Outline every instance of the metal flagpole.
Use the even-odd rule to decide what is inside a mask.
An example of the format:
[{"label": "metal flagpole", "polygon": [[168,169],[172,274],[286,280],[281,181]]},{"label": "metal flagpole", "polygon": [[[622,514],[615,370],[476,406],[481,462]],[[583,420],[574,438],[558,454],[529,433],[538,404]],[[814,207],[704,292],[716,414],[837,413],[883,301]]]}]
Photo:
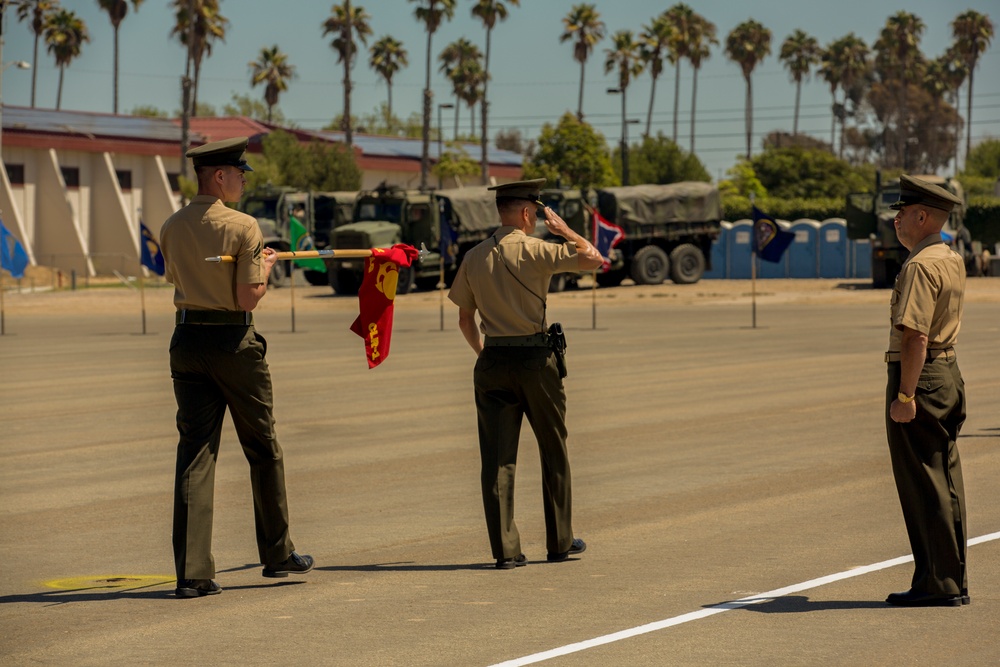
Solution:
[{"label": "metal flagpole", "polygon": [[440,331],[444,332],[444,300],[445,278],[444,260],[442,255],[440,259],[440,267],[439,284],[440,306]]},{"label": "metal flagpole", "polygon": [[296,330],[295,313],[295,265],[293,260],[290,264],[290,269],[289,273],[291,294],[290,292],[291,310],[291,330],[294,334]]},{"label": "metal flagpole", "polygon": [[147,331],[146,320],[146,311],[145,300],[144,283],[143,268],[141,265],[138,278],[139,279],[142,319],[142,334],[146,335]]},{"label": "metal flagpole", "polygon": [[596,277],[597,273],[596,270],[593,274],[592,293],[592,330],[596,330],[596,294],[597,282]]},{"label": "metal flagpole", "polygon": [[4,299],[4,288],[2,279],[0,279],[0,335],[5,335],[5,322]]},{"label": "metal flagpole", "polygon": [[756,280],[756,273],[757,257],[756,252],[752,250],[751,257],[752,294],[752,328],[756,328],[756,292],[755,288]]}]

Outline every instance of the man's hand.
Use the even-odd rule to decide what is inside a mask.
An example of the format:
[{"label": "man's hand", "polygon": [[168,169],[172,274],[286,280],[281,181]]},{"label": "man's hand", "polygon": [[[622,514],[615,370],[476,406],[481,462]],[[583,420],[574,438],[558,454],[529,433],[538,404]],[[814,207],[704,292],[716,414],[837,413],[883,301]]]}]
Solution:
[{"label": "man's hand", "polygon": [[916,400],[905,403],[901,403],[898,399],[893,401],[890,407],[890,416],[896,423],[907,423],[913,420],[916,415]]},{"label": "man's hand", "polygon": [[568,239],[567,234],[571,231],[567,223],[550,207],[545,207],[543,210],[545,217],[544,222],[548,230],[553,234]]},{"label": "man's hand", "polygon": [[273,248],[265,247],[262,251],[264,268],[266,272],[269,273],[274,264],[277,262],[277,252]]}]

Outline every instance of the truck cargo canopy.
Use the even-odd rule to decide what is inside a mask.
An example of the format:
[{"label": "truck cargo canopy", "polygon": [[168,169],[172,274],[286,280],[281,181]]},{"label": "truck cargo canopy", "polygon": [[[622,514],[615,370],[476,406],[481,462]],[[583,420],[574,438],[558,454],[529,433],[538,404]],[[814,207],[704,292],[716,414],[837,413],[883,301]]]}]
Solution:
[{"label": "truck cargo canopy", "polygon": [[438,190],[434,193],[436,197],[444,202],[443,213],[448,214],[446,208],[450,208],[451,223],[458,228],[469,231],[482,231],[494,229],[500,226],[500,222],[495,201],[495,193],[482,186]]},{"label": "truck cargo canopy", "polygon": [[708,183],[698,182],[682,182],[665,185],[644,185],[602,188],[598,192],[599,207],[603,215],[609,216],[617,223],[649,224],[677,222],[721,221],[721,202],[718,188]]}]

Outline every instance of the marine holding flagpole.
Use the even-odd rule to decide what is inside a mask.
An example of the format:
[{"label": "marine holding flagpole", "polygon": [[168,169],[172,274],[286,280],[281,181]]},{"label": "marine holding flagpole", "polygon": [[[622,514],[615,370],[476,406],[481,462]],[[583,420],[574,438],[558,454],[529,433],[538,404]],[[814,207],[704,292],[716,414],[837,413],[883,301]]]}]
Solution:
[{"label": "marine holding flagpole", "polygon": [[[566,396],[563,384],[565,340],[558,323],[549,328],[546,317],[546,298],[551,276],[556,273],[590,271],[600,267],[604,259],[591,243],[571,230],[559,216],[537,199],[545,178],[493,186],[502,227],[467,253],[460,265],[448,297],[459,307],[459,328],[477,357],[473,377],[481,459],[481,486],[488,534],[496,569],[510,569],[527,564],[514,518],[514,483],[520,429],[525,414],[536,437],[542,462],[543,498],[548,562],[560,562],[587,549],[584,540],[574,537],[572,525],[571,479],[566,440]],[[531,236],[541,215],[550,233],[567,239],[568,244],[549,243]]]},{"label": "marine holding flagpole", "polygon": [[[278,256],[273,249],[263,247],[263,238],[256,219],[224,206],[241,198],[245,184],[247,137],[240,137],[206,144],[188,151],[198,182],[198,194],[161,226],[161,248],[165,263],[165,279],[175,286],[176,326],[169,347],[171,374],[177,406],[178,443],[176,459],[173,520],[173,543],[178,597],[198,597],[220,593],[212,550],[215,466],[227,407],[250,468],[257,545],[263,576],[275,578],[312,570],[313,557],[297,554],[290,536],[282,451],[275,434],[271,377],[265,357],[266,341],[254,328],[252,312],[266,293],[269,274]],[[221,251],[236,260],[222,265],[204,262],[206,256]]]}]

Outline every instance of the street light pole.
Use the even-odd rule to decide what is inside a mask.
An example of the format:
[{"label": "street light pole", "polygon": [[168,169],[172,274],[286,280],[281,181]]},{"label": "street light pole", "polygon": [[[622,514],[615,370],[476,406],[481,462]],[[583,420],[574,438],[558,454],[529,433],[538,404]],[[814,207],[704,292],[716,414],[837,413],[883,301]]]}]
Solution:
[{"label": "street light pole", "polygon": [[623,185],[628,185],[629,180],[628,175],[628,158],[626,110],[626,99],[624,89],[618,88],[608,88],[606,92],[609,94],[617,94],[621,95],[622,118],[621,123],[621,131],[620,150],[622,162],[622,179]]},{"label": "street light pole", "polygon": [[440,168],[440,164],[442,157],[442,109],[450,109],[454,108],[454,103],[439,103],[437,106],[438,116],[437,121],[438,139],[437,137],[438,150],[437,163],[439,167],[438,170],[438,189],[443,188],[443,183]]}]

